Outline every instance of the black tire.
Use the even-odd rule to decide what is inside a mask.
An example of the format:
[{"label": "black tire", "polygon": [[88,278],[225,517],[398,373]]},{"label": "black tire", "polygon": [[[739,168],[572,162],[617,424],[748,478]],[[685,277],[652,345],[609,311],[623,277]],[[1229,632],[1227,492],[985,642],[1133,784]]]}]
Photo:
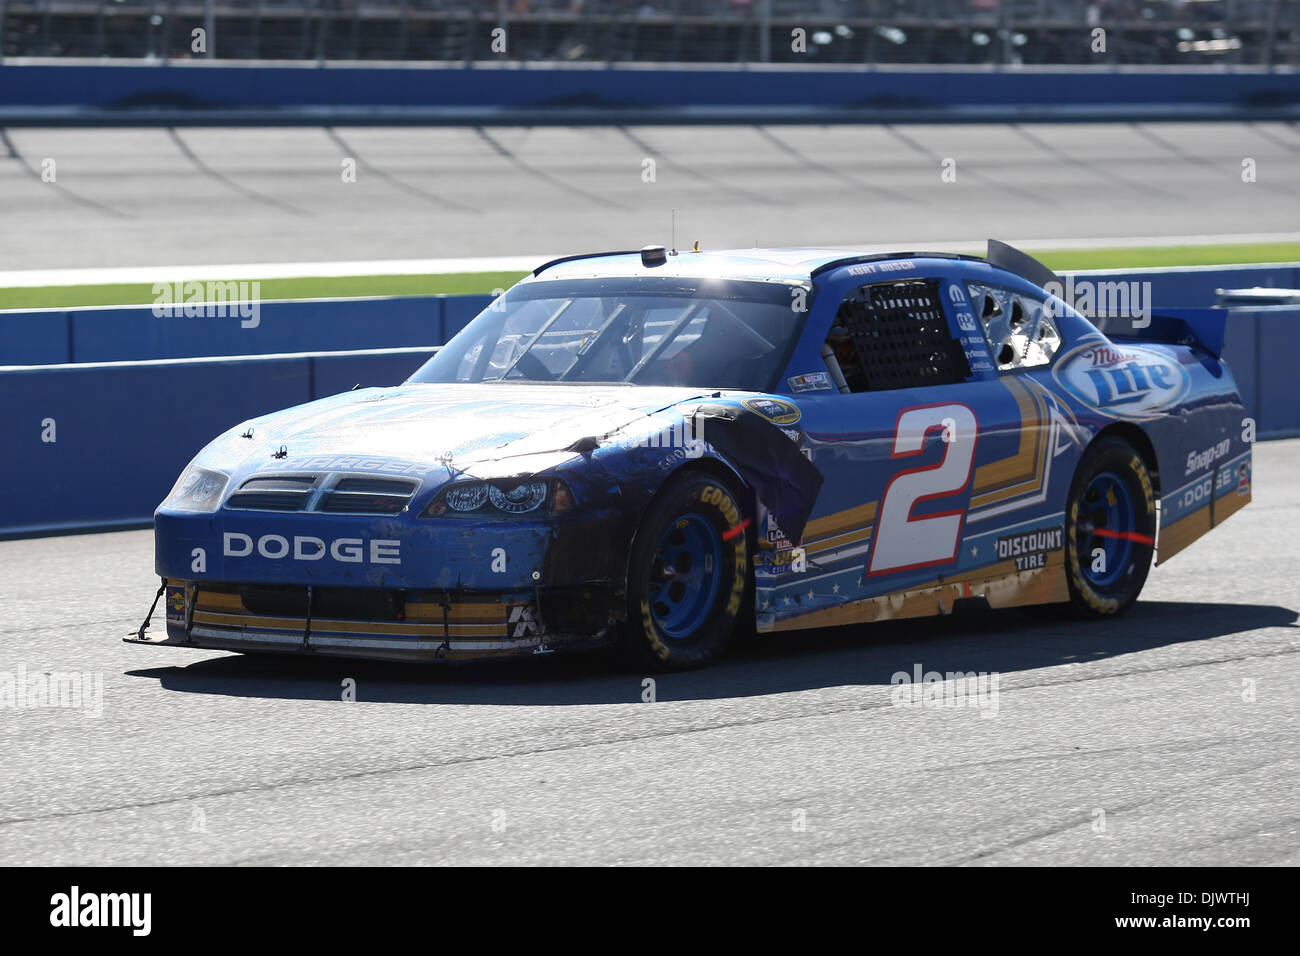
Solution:
[{"label": "black tire", "polygon": [[[661,670],[684,670],[709,665],[723,653],[735,632],[738,619],[751,612],[752,598],[749,593],[750,531],[741,497],[732,483],[699,470],[677,474],[668,480],[647,509],[632,544],[628,581],[628,618],[621,639],[625,658],[636,665]],[[687,544],[674,543],[686,535],[700,538],[710,549],[696,565],[712,583],[691,590],[682,584],[675,562],[684,555],[689,558]],[[692,604],[678,622],[670,609]],[[679,605],[671,603],[671,595],[677,594]],[[682,625],[673,633],[675,623]]]},{"label": "black tire", "polygon": [[[1146,580],[1152,560],[1156,530],[1155,497],[1150,473],[1140,453],[1120,438],[1103,438],[1087,449],[1075,473],[1066,507],[1064,550],[1071,611],[1077,616],[1093,618],[1119,615],[1135,602]],[[1109,502],[1127,496],[1127,507],[1117,507]]]}]

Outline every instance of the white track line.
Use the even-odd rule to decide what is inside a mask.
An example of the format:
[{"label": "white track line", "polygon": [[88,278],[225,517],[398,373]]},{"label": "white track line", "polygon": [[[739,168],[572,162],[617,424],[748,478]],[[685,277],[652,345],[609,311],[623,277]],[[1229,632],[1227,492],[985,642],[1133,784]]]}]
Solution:
[{"label": "white track line", "polygon": [[527,272],[559,255],[531,255],[503,257],[323,262],[274,263],[186,266],[126,267],[35,270],[0,272],[0,288],[144,283],[238,279],[253,280],[307,277],[329,277],[500,272]]},{"label": "white track line", "polygon": [[[60,269],[0,272],[0,288],[121,284],[239,279],[254,280],[286,278],[388,275],[432,275],[456,273],[527,272],[560,254],[495,257],[210,265]],[[1011,242],[1024,250],[1057,250],[1152,247],[1283,242],[1300,242],[1300,232],[1260,234],[1037,239]],[[983,252],[985,239],[852,244],[852,251],[867,253],[898,251]]]}]

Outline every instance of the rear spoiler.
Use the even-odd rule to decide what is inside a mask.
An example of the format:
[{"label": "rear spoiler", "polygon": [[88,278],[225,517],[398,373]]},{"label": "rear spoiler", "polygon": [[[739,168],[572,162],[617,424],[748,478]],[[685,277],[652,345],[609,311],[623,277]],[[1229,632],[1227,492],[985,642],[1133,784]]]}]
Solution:
[{"label": "rear spoiler", "polygon": [[1104,334],[1113,339],[1134,339],[1197,347],[1217,359],[1221,357],[1225,336],[1229,310],[1220,308],[1181,308],[1174,310],[1164,310],[1149,317],[1149,324],[1141,325],[1131,316],[1117,317],[1092,317],[1091,321]]},{"label": "rear spoiler", "polygon": [[1053,288],[1060,289],[1064,287],[1060,277],[1045,265],[1026,253],[998,240],[989,238],[987,242],[986,260],[991,264],[1049,290]]}]

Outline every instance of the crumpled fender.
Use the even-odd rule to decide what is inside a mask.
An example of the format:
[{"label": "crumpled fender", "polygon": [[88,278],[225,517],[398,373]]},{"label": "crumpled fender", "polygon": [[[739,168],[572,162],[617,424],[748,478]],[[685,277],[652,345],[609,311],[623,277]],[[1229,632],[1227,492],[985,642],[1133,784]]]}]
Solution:
[{"label": "crumpled fender", "polygon": [[709,404],[697,406],[692,416],[694,433],[704,438],[754,489],[785,535],[792,541],[799,542],[824,480],[823,475],[779,427],[761,416],[747,409],[730,405]]}]

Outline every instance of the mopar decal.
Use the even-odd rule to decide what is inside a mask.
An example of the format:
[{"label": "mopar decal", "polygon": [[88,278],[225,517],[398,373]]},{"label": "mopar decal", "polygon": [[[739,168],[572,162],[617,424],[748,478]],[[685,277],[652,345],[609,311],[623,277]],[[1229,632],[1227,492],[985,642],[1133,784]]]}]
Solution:
[{"label": "mopar decal", "polygon": [[401,564],[400,541],[391,539],[338,538],[331,541],[312,536],[295,536],[291,538],[276,534],[263,535],[254,540],[251,535],[235,532],[228,532],[223,535],[223,554],[227,557],[249,557],[255,554],[271,560],[288,559],[299,561],[314,561],[324,559],[327,555],[336,561],[350,563]]},{"label": "mopar decal", "polygon": [[1102,344],[1089,344],[1075,349],[1063,356],[1054,369],[1055,379],[1072,395],[1088,407],[1112,417],[1136,420],[1153,417],[1176,406],[1190,390],[1190,377],[1183,367],[1164,353],[1139,346]]},{"label": "mopar decal", "polygon": [[752,398],[744,400],[745,407],[761,416],[776,425],[790,425],[798,422],[801,416],[799,408],[793,404],[783,400],[771,398]]}]

